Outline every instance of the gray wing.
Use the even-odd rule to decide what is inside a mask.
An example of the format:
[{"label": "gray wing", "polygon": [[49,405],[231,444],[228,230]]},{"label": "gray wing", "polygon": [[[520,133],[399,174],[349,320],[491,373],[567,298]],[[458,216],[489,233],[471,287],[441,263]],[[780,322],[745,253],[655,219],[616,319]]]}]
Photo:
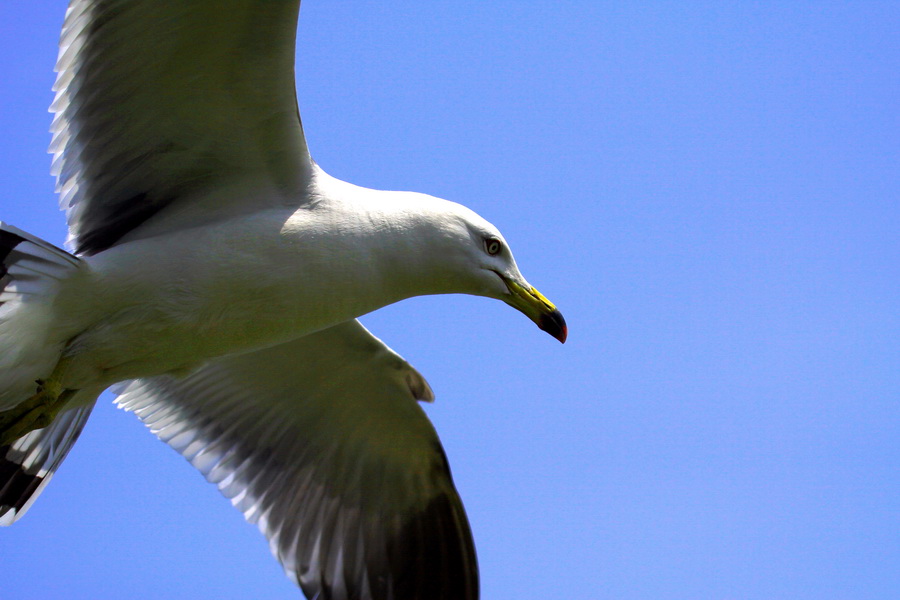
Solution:
[{"label": "gray wing", "polygon": [[294,75],[295,39],[300,0],[71,0],[60,38],[51,149],[61,208],[66,209],[71,244],[78,253],[93,254],[106,249],[165,209],[179,217],[166,224],[168,228],[199,224],[217,215],[250,211],[271,204],[288,203],[305,188],[311,165],[297,109]]},{"label": "gray wing", "polygon": [[119,391],[119,405],[136,413],[151,430],[184,456],[268,537],[272,551],[309,598],[340,600],[470,600],[478,598],[478,574],[472,535],[436,432],[416,400],[432,400],[431,390],[419,373],[354,320],[298,340],[261,351],[219,359],[183,379],[160,377],[132,381]]}]

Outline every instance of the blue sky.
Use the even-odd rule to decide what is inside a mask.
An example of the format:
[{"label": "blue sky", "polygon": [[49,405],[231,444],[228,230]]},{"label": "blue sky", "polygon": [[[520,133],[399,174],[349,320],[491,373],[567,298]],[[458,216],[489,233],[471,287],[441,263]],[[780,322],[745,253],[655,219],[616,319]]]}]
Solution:
[{"label": "blue sky", "polygon": [[[467,204],[502,229],[525,275],[561,308],[569,323],[570,341],[563,347],[503,304],[461,295],[413,299],[369,315],[364,322],[427,376],[438,397],[428,411],[442,437],[475,534],[485,598],[746,599],[896,598],[900,593],[900,52],[900,6],[891,2],[651,2],[308,2],[301,12],[298,55],[300,105],[312,153],[327,172],[363,186],[428,192]],[[103,397],[75,450],[26,518],[0,533],[1,597],[35,599],[206,598],[298,598],[256,530],[182,459]],[[34,0],[0,5],[0,218],[59,244],[65,236],[46,156],[55,47],[65,8],[61,0]]]}]

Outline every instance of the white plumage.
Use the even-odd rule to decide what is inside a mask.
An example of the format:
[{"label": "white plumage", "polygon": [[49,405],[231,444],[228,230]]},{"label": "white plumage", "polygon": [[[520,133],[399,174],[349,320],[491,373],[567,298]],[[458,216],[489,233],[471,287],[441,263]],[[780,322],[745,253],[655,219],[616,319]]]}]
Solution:
[{"label": "white plumage", "polygon": [[417,401],[434,399],[425,378],[354,320],[360,315],[416,294],[467,293],[505,300],[563,342],[566,326],[556,308],[525,281],[498,230],[463,206],[421,194],[370,190],[332,179],[310,159],[298,114],[292,75],[298,0],[72,0],[61,35],[51,151],[74,256],[10,227],[0,224],[0,434],[0,470],[0,524],[22,517],[76,439],[99,392],[115,383],[119,405],[136,413],[158,436],[182,454],[268,537],[273,552],[309,598],[410,599],[477,598],[478,584],[473,541],[440,442]]}]

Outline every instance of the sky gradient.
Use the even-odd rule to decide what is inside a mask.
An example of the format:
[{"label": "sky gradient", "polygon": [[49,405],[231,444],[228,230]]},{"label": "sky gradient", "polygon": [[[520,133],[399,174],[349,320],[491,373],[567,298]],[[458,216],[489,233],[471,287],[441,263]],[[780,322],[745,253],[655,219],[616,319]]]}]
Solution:
[{"label": "sky gradient", "polygon": [[[307,0],[301,12],[297,64],[300,107],[312,155],[333,176],[367,187],[423,191],[466,204],[502,229],[525,276],[559,306],[569,323],[569,342],[563,347],[502,303],[461,296],[418,298],[373,313],[363,322],[425,375],[438,398],[427,410],[444,444],[477,541],[484,599],[568,598],[765,600],[898,598],[900,589],[900,4],[868,2],[364,2]],[[55,479],[23,520],[0,532],[1,598],[36,600],[299,598],[260,536],[189,464],[147,432],[134,416],[115,410],[107,393]],[[0,218],[59,245],[66,237],[46,154],[56,45],[65,9],[63,0],[34,0],[0,4]]]}]

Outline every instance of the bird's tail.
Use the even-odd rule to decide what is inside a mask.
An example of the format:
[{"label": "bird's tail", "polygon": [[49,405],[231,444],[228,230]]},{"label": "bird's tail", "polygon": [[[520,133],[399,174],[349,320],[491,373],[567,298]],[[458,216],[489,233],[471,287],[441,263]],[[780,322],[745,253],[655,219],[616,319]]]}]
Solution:
[{"label": "bird's tail", "polygon": [[[7,224],[0,222],[0,412],[12,413],[37,390],[36,380],[48,377],[59,360],[64,341],[52,339],[53,303],[63,281],[81,267],[81,261],[75,256]],[[46,484],[80,434],[96,399],[77,394],[50,425],[30,432],[0,448],[0,525],[9,525],[25,512]]]},{"label": "bird's tail", "polygon": [[95,403],[90,403],[63,412],[47,427],[30,432],[9,445],[0,447],[0,526],[8,526],[20,518],[28,509],[49,481],[79,436]]}]

